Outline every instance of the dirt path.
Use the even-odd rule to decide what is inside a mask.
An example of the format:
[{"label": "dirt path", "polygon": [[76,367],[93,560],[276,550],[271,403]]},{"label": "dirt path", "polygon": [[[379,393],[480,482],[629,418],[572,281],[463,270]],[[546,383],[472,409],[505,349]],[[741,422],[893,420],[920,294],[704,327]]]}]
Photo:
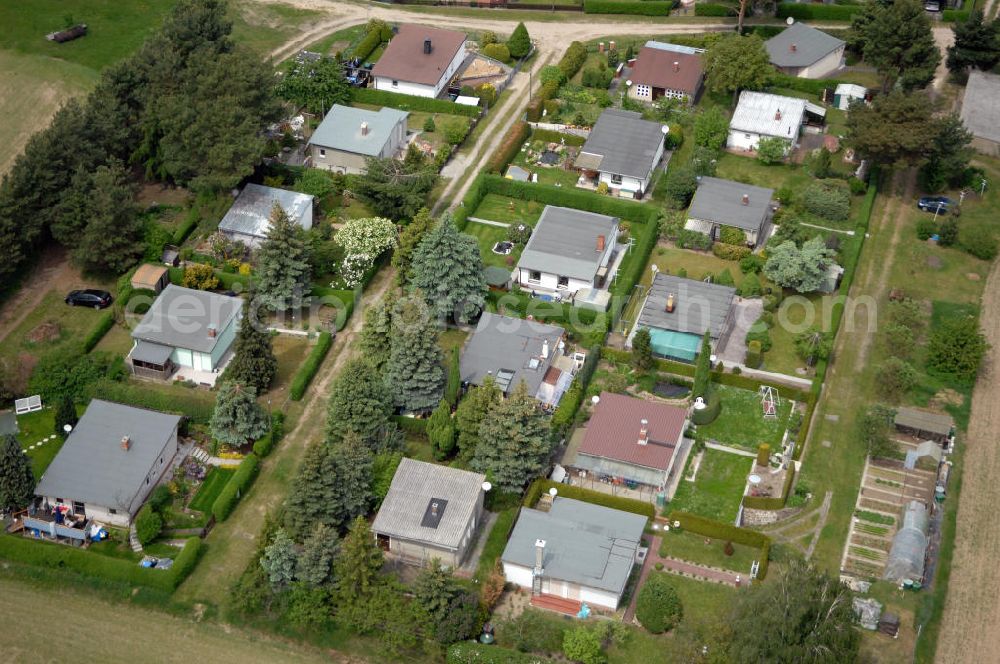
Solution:
[{"label": "dirt path", "polygon": [[337,335],[332,356],[327,358],[310,388],[294,428],[288,432],[272,456],[264,462],[259,477],[229,519],[216,527],[208,539],[208,550],[193,573],[178,589],[177,598],[188,601],[199,600],[221,605],[255,553],[259,536],[267,514],[274,511],[286,497],[290,482],[307,447],[321,438],[326,416],[325,411],[331,384],[346,361],[357,353],[354,342],[363,324],[364,310],[369,304],[382,298],[394,281],[394,270],[383,268],[363,296],[348,325]]},{"label": "dirt path", "polygon": [[30,273],[24,277],[23,286],[0,307],[0,343],[13,331],[18,327],[52,288],[63,288],[67,291],[90,285],[84,280],[79,271],[71,265],[64,249],[53,244],[43,252],[40,259],[31,269]]},{"label": "dirt path", "polygon": [[995,661],[1000,644],[1000,571],[994,556],[1000,549],[1000,523],[996,515],[996,506],[1000,498],[1000,447],[997,443],[997,433],[1000,429],[1000,262],[994,264],[984,291],[980,324],[991,346],[973,395],[971,416],[967,436],[958,443],[965,446],[964,469],[957,520],[956,543],[937,651],[937,662],[950,663]]}]

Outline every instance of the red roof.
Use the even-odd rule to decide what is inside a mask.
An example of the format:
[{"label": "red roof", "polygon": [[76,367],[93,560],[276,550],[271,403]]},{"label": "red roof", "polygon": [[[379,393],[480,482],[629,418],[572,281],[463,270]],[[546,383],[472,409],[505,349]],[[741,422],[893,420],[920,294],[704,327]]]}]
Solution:
[{"label": "red roof", "polygon": [[[426,85],[436,85],[466,39],[465,33],[416,24],[404,24],[399,27],[398,32],[392,39],[373,69],[373,76]],[[424,53],[424,43],[428,38],[431,42],[431,53]]]},{"label": "red roof", "polygon": [[681,53],[646,46],[640,49],[635,67],[630,75],[630,79],[636,84],[680,91],[692,96],[697,92],[703,75],[704,69],[700,55]]},{"label": "red roof", "polygon": [[[586,427],[586,431],[579,453],[646,467],[668,470],[687,418],[687,411],[682,408],[648,401],[625,395],[603,392]],[[639,444],[642,420],[647,420],[648,440],[645,445]]]}]

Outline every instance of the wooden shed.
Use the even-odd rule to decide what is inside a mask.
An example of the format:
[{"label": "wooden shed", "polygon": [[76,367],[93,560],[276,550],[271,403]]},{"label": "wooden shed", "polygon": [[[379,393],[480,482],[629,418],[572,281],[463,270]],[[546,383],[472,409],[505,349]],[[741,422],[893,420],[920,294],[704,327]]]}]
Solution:
[{"label": "wooden shed", "polygon": [[898,409],[894,421],[896,429],[901,432],[925,440],[933,440],[942,445],[947,445],[954,434],[954,422],[950,416],[914,408],[903,407]]},{"label": "wooden shed", "polygon": [[163,266],[148,264],[143,264],[137,269],[132,278],[131,284],[134,289],[151,290],[158,295],[169,282],[169,274],[167,268]]}]

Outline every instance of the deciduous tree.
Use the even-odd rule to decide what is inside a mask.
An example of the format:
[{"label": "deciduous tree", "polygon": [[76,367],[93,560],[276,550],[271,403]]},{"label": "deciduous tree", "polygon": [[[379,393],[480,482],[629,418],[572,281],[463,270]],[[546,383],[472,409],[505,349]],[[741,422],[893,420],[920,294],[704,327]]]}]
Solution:
[{"label": "deciduous tree", "polygon": [[709,90],[722,93],[733,93],[734,104],[740,90],[762,90],[773,77],[774,71],[762,39],[756,34],[745,36],[730,34],[720,39],[706,51],[704,58],[705,62],[706,84]]},{"label": "deciduous tree", "polygon": [[265,239],[256,253],[257,267],[256,283],[257,296],[261,304],[274,311],[282,311],[302,306],[303,299],[309,290],[312,271],[309,258],[309,247],[305,232],[298,224],[291,220],[279,203],[275,202],[271,212],[270,223]]},{"label": "deciduous tree", "polygon": [[55,421],[54,432],[57,436],[64,437],[67,435],[65,428],[67,425],[72,428],[76,426],[78,419],[75,403],[71,396],[63,395],[58,401],[55,413]]},{"label": "deciduous tree", "polygon": [[227,382],[219,387],[215,408],[210,423],[211,435],[220,442],[238,448],[253,442],[269,431],[270,424],[267,412],[256,402],[256,390],[251,386],[244,386],[234,382]]},{"label": "deciduous tree", "polygon": [[402,161],[393,158],[377,159],[367,159],[365,178],[358,178],[353,192],[365,202],[376,215],[394,220],[411,219],[426,205],[427,196],[436,184],[438,176],[433,166],[424,159],[409,159]]},{"label": "deciduous tree", "polygon": [[351,102],[351,90],[344,76],[342,64],[334,58],[325,56],[316,60],[298,59],[290,60],[276,88],[277,95],[289,101],[297,107],[304,107],[310,112],[316,115],[324,115],[336,104],[347,105]]},{"label": "deciduous tree", "polygon": [[962,186],[967,181],[969,164],[973,152],[970,146],[974,136],[965,127],[960,117],[955,112],[933,120],[937,131],[931,146],[928,160],[920,170],[920,187],[929,192],[938,192],[950,186],[955,187]]},{"label": "deciduous tree", "polygon": [[518,492],[542,471],[552,449],[551,431],[549,421],[541,411],[538,403],[528,390],[523,380],[506,399],[494,403],[480,426],[479,438],[471,465],[476,470],[487,474],[499,491]]},{"label": "deciduous tree", "polygon": [[989,345],[979,328],[978,320],[972,316],[950,318],[931,332],[927,350],[927,365],[934,372],[953,376],[970,383],[975,380],[984,357]]},{"label": "deciduous tree", "polygon": [[412,258],[411,285],[421,291],[432,311],[439,317],[454,316],[457,320],[464,321],[484,306],[487,289],[479,247],[476,239],[458,231],[450,215],[445,215],[435,227],[425,234]]}]

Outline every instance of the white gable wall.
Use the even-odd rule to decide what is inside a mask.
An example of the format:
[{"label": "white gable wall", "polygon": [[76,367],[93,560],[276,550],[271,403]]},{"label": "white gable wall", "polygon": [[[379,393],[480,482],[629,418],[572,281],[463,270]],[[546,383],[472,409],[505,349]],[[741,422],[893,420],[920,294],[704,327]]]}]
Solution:
[{"label": "white gable wall", "polygon": [[466,56],[466,52],[464,42],[435,85],[428,85],[400,80],[395,80],[385,77],[378,76],[374,77],[374,89],[388,91],[417,96],[435,98],[439,96],[463,62]]}]

